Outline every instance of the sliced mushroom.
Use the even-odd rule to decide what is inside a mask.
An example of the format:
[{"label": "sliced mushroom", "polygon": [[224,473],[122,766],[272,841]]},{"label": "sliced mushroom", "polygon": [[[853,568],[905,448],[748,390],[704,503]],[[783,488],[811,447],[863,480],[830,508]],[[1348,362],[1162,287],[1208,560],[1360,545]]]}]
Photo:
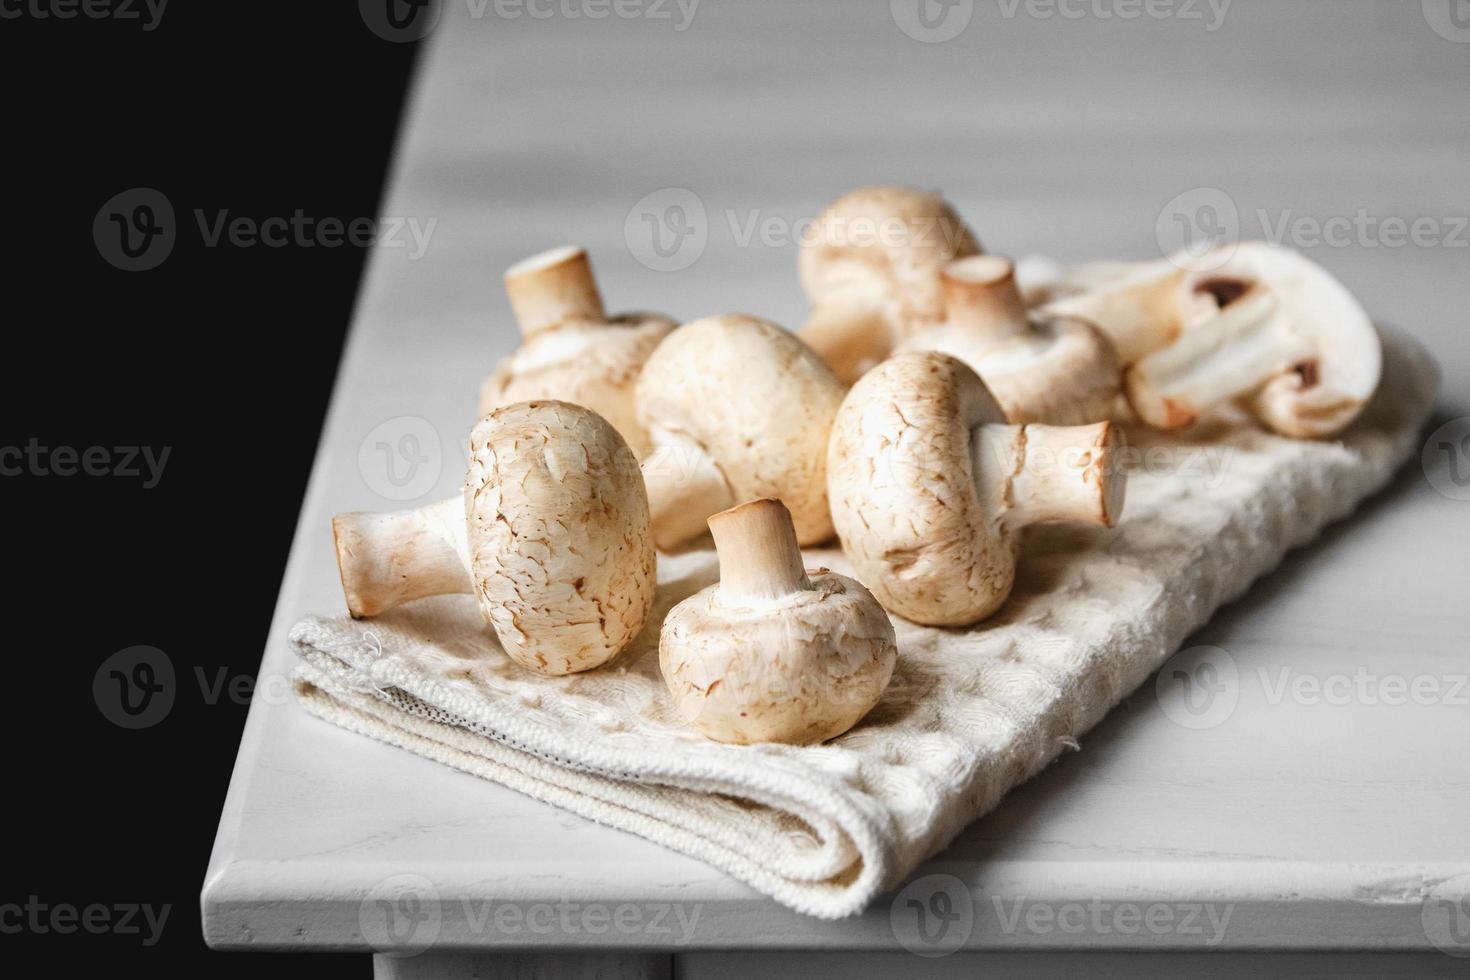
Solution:
[{"label": "sliced mushroom", "polygon": [[917,333],[901,345],[900,350],[937,350],[959,358],[980,374],[1011,422],[1037,422],[1061,425],[1083,424],[1110,418],[1121,389],[1120,368],[1109,341],[1094,325],[1075,317],[1028,314],[1016,284],[1013,263],[1007,257],[978,255],[956,260],[945,267],[941,275],[947,309],[946,323]]},{"label": "sliced mushroom", "polygon": [[810,236],[803,240],[799,260],[801,282],[814,310],[799,335],[831,366],[842,384],[849,384],[886,357],[905,336],[943,319],[944,305],[939,272],[952,259],[978,253],[979,247],[964,221],[940,195],[905,187],[880,186],[856,189],[829,205],[817,218]]},{"label": "sliced mushroom", "polygon": [[766,496],[781,497],[791,509],[800,543],[810,545],[833,535],[826,495],[826,438],[844,392],[825,364],[790,332],[757,317],[733,314],[710,317],[679,327],[651,355],[637,385],[638,416],[655,447],[642,466],[651,505],[654,536],[659,548],[670,549],[704,534],[708,517],[743,500]]},{"label": "sliced mushroom", "polygon": [[648,451],[647,435],[637,423],[633,391],[639,370],[660,341],[676,326],[673,320],[653,313],[630,313],[607,317],[585,250],[567,245],[534,255],[510,267],[505,274],[505,285],[523,340],[521,347],[500,362],[481,387],[479,412],[482,416],[497,407],[527,400],[557,399],[589,407],[613,424],[640,458]]},{"label": "sliced mushroom", "polygon": [[1260,241],[1228,246],[1211,255],[1124,267],[1112,262],[1068,277],[1052,290],[1061,295],[1083,284],[1074,295],[1062,295],[1042,308],[1047,312],[1089,318],[1111,337],[1126,368],[1124,389],[1136,413],[1150,425],[1169,429],[1187,425],[1218,406],[1237,400],[1271,430],[1296,438],[1322,438],[1338,434],[1354,420],[1377,388],[1381,370],[1381,343],[1374,326],[1354,297],[1324,269],[1292,250]]},{"label": "sliced mushroom", "polygon": [[591,410],[561,401],[524,402],[494,410],[475,427],[470,439],[470,461],[464,494],[417,510],[381,514],[349,513],[333,518],[338,564],[349,609],[354,617],[373,616],[412,599],[441,594],[474,594],[507,655],[524,668],[557,676],[598,667],[622,650],[641,629],[652,607],[657,579],[647,500],[635,457],[615,428]]},{"label": "sliced mushroom", "polygon": [[741,744],[768,742],[807,744],[828,740],[850,729],[878,702],[892,675],[897,655],[893,625],[878,602],[858,581],[821,569],[805,571],[790,512],[779,500],[763,499],[745,503],[708,518],[719,556],[720,581],[678,604],[666,617],[660,636],[660,669],[680,713],[693,728],[712,740]]},{"label": "sliced mushroom", "polygon": [[961,361],[936,351],[899,353],[865,375],[849,392],[834,422],[829,455],[829,492],[836,529],[857,576],[889,611],[926,625],[965,626],[985,618],[999,608],[1011,591],[1022,528],[1042,521],[1072,521],[1112,527],[1124,503],[1126,476],[1116,455],[1122,443],[1118,428],[1111,422],[1069,427],[1006,424],[1002,410],[978,375]]}]

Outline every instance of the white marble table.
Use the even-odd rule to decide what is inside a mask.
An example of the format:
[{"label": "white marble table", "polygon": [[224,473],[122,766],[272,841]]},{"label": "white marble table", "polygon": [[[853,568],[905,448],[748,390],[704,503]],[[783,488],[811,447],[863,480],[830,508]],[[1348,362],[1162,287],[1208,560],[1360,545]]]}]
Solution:
[{"label": "white marble table", "polygon": [[[674,3],[621,6],[644,17],[535,16],[459,1],[446,3],[416,83],[384,213],[430,229],[422,256],[408,231],[375,249],[311,479],[202,896],[205,939],[223,950],[376,950],[396,923],[422,956],[376,959],[379,976],[557,975],[595,967],[628,975],[840,976],[917,971],[912,951],[949,954],[923,965],[938,975],[1098,972],[1221,975],[1274,967],[1280,957],[1325,974],[1465,975],[1470,951],[1470,909],[1437,901],[1470,890],[1470,615],[1466,606],[1470,508],[1441,458],[1433,482],[1414,464],[1386,494],[1265,580],[1191,641],[1224,648],[1239,673],[1231,712],[1204,729],[1177,724],[1149,686],[1137,693],[1069,754],[921,869],[969,910],[928,900],[928,943],[905,897],[835,924],[792,914],[703,864],[308,717],[285,693],[286,631],[302,614],[342,609],[328,531],[331,513],[426,503],[457,487],[478,378],[514,341],[498,272],[518,256],[569,240],[589,247],[611,306],[660,308],[681,317],[741,309],[794,325],[803,313],[791,239],[819,205],[855,184],[895,180],[945,189],[994,252],[1154,256],[1177,219],[1236,213],[1242,238],[1289,230],[1287,238],[1348,281],[1378,317],[1418,333],[1444,364],[1443,418],[1470,415],[1470,232],[1466,232],[1470,49],[1446,18],[1437,34],[1418,4],[1232,3],[1216,30],[1208,3],[1125,20],[1128,2],[1063,3],[1067,17],[1021,1],[933,6],[928,28],[894,4],[741,4],[703,0],[688,23]],[[433,896],[432,912],[391,918],[377,900]],[[904,33],[953,32],[945,10],[972,18],[951,40],[927,44]],[[1420,223],[1419,244],[1395,245],[1387,218]],[[657,250],[644,214],[665,225]],[[1313,245],[1313,221],[1336,237]]]}]

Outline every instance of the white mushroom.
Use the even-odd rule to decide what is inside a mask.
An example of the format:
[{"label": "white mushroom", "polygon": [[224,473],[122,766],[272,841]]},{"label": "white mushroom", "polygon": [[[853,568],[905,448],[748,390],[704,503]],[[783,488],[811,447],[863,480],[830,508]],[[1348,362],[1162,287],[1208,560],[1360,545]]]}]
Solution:
[{"label": "white mushroom", "polygon": [[513,265],[505,274],[505,285],[523,340],[519,348],[500,362],[481,387],[479,411],[482,416],[497,407],[527,400],[556,399],[589,407],[612,423],[641,459],[648,449],[646,434],[637,423],[633,391],[639,371],[654,348],[676,325],[673,320],[655,313],[634,313],[607,317],[585,250],[567,245],[541,253]]},{"label": "white mushroom", "polygon": [[901,340],[916,331],[943,319],[944,307],[939,271],[952,259],[977,253],[980,249],[964,221],[940,195],[905,187],[880,186],[858,188],[829,205],[817,218],[810,235],[803,240],[798,262],[802,284],[814,310],[799,335],[829,364],[843,384],[848,384],[889,355]]},{"label": "white mushroom", "polygon": [[1109,418],[1121,391],[1120,368],[1109,341],[1095,326],[1077,317],[1028,314],[1016,284],[1013,263],[1005,257],[978,254],[947,264],[941,275],[948,315],[944,324],[917,333],[901,345],[900,350],[937,350],[959,358],[980,374],[1011,422],[1037,422],[1061,425],[1083,424]]},{"label": "white mushroom", "polygon": [[828,740],[850,729],[878,702],[892,675],[897,656],[893,626],[875,598],[858,582],[825,569],[805,570],[789,510],[778,500],[762,499],[746,503],[708,518],[719,556],[721,581],[676,605],[664,621],[660,639],[660,669],[680,713],[693,728],[712,740],[741,744],[772,742],[807,744]]},{"label": "white mushroom", "polygon": [[656,585],[656,557],[649,530],[648,504],[635,457],[614,428],[594,412],[568,403],[542,400],[498,408],[478,423],[470,438],[470,463],[463,495],[417,510],[382,514],[348,513],[332,520],[338,561],[349,610],[354,617],[373,616],[412,599],[441,594],[473,594],[508,656],[523,667],[555,676],[598,667],[622,650],[641,629],[651,609]]},{"label": "white mushroom", "polygon": [[1074,521],[1112,527],[1123,505],[1127,477],[1117,457],[1122,435],[1112,422],[1070,427],[1006,424],[1004,414],[978,375],[961,361],[939,352],[899,353],[864,376],[849,392],[834,423],[829,452],[829,492],[836,529],[856,574],[889,611],[926,625],[965,626],[990,616],[1011,592],[1022,528],[1041,521]]},{"label": "white mushroom", "polygon": [[676,547],[705,533],[707,517],[740,501],[760,497],[780,497],[790,507],[801,544],[817,543],[833,535],[826,495],[826,445],[831,423],[844,392],[822,360],[790,333],[773,323],[751,316],[730,314],[709,317],[680,327],[658,347],[648,361],[637,385],[638,416],[655,447],[642,466],[650,500],[655,541],[661,549]]},{"label": "white mushroom", "polygon": [[1259,241],[1228,246],[1211,255],[1124,267],[1115,263],[1084,269],[1054,285],[1052,292],[1060,295],[1042,308],[1050,313],[1076,315],[1094,321],[1113,341],[1126,368],[1125,393],[1137,414],[1153,427],[1172,428],[1188,425],[1217,406],[1238,400],[1271,430],[1295,438],[1321,438],[1338,434],[1354,420],[1376,389],[1381,371],[1381,342],[1368,316],[1352,295],[1330,274],[1295,251]]}]

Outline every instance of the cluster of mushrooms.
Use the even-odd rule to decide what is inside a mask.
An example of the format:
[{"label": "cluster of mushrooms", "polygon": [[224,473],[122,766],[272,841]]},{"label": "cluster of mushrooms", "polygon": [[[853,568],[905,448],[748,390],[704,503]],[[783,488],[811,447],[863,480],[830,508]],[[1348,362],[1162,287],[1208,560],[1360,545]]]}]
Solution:
[{"label": "cluster of mushrooms", "polygon": [[[680,549],[711,533],[721,580],[673,607],[661,625],[661,672],[682,717],[708,739],[734,743],[816,743],[846,732],[878,702],[898,658],[890,613],[931,626],[968,627],[995,613],[1011,592],[1022,529],[1045,520],[1113,526],[1125,501],[1120,422],[1176,430],[1228,405],[1246,409],[1266,429],[1295,439],[1332,437],[1351,423],[1377,386],[1381,357],[1378,335],[1356,300],[1327,272],[1290,250],[1262,243],[1236,244],[1208,261],[1097,264],[1053,270],[1020,288],[1011,260],[983,252],[963,220],[939,195],[898,186],[854,190],[825,209],[800,254],[801,279],[814,311],[797,334],[755,316],[726,313],[685,324],[648,312],[608,317],[584,250],[566,246],[531,257],[508,269],[504,282],[524,341],[484,382],[463,495],[415,511],[341,514],[332,522],[343,587],[351,615],[365,618],[421,596],[472,593],[506,654],[522,667],[551,676],[591,670],[608,663],[641,632],[655,603],[657,550]],[[804,567],[800,546],[822,544],[836,534],[856,578]]]}]

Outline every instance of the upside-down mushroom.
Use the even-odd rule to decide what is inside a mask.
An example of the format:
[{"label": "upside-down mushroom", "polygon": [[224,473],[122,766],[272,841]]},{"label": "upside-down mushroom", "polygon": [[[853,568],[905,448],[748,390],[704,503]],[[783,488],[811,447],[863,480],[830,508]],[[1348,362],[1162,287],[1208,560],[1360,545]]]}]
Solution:
[{"label": "upside-down mushroom", "polygon": [[1326,438],[1341,432],[1357,417],[1377,387],[1381,372],[1381,341],[1367,314],[1347,289],[1324,269],[1292,250],[1260,241],[1227,246],[1209,255],[1124,266],[1117,263],[1082,268],[1052,287],[1057,296],[1041,308],[1048,313],[1080,316],[1094,322],[1111,337],[1125,366],[1125,392],[1136,413],[1151,426],[1170,429],[1188,425],[1215,407],[1237,400],[1272,431],[1295,438]]},{"label": "upside-down mushroom", "polygon": [[1011,591],[1022,529],[1042,521],[1072,521],[1111,527],[1124,503],[1126,475],[1117,456],[1122,441],[1117,426],[1109,422],[1083,426],[1008,425],[1001,409],[978,375],[961,361],[936,351],[899,353],[865,375],[848,393],[834,423],[829,452],[829,493],[836,530],[857,576],[889,611],[925,625],[964,626],[980,621],[1000,607]]},{"label": "upside-down mushroom", "polygon": [[504,282],[523,339],[519,348],[501,361],[480,387],[480,416],[500,406],[528,400],[555,399],[582,405],[600,414],[615,427],[641,459],[648,449],[646,433],[638,426],[634,404],[634,387],[641,368],[655,347],[676,326],[673,320],[655,313],[631,313],[607,317],[585,250],[565,245],[524,259],[506,270]]},{"label": "upside-down mushroom", "polygon": [[743,314],[711,316],[682,326],[661,343],[646,364],[637,388],[638,416],[654,447],[643,463],[656,545],[668,550],[704,534],[708,517],[745,499],[780,496],[791,510],[800,544],[812,544],[829,538],[833,531],[826,498],[826,438],[844,391],[824,363],[792,334],[771,322]]},{"label": "upside-down mushroom", "polygon": [[508,656],[521,666],[544,674],[559,675],[596,668],[621,651],[641,629],[652,607],[657,580],[647,501],[636,458],[615,428],[591,410],[562,401],[524,402],[494,410],[475,427],[470,439],[470,463],[463,494],[420,509],[390,513],[350,513],[334,517],[333,528],[340,574],[349,610],[354,617],[373,616],[416,597],[472,593]]},{"label": "upside-down mushroom", "polygon": [[855,381],[862,373],[887,357],[901,340],[916,331],[943,319],[944,305],[939,271],[952,259],[978,253],[979,247],[965,222],[940,195],[906,187],[880,186],[859,188],[838,199],[820,213],[798,256],[802,286],[814,309],[798,335],[824,359],[845,386]]},{"label": "upside-down mushroom", "polygon": [[996,255],[976,255],[953,261],[941,272],[947,315],[945,323],[916,334],[902,344],[900,350],[937,350],[959,358],[979,373],[1011,422],[1036,422],[1060,425],[1083,424],[1109,418],[1121,389],[1120,369],[1109,340],[1093,325],[1076,317],[1029,314],[1017,287],[1012,260]]},{"label": "upside-down mushroom", "polygon": [[897,654],[893,626],[881,606],[859,582],[823,569],[805,570],[789,511],[779,500],[763,499],[748,502],[708,518],[719,557],[720,581],[675,606],[663,623],[659,644],[661,672],[680,713],[693,728],[712,740],[741,744],[764,742],[807,744],[826,741],[850,729],[877,703],[892,676]]}]

